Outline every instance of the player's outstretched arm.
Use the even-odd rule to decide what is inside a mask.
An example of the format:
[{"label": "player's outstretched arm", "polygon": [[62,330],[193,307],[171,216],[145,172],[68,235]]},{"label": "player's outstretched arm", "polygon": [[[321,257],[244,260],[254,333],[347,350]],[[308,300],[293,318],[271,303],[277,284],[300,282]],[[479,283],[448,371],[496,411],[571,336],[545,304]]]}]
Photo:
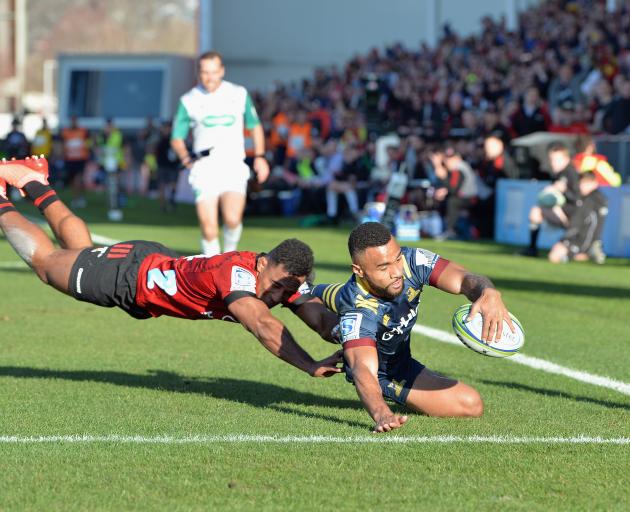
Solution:
[{"label": "player's outstretched arm", "polygon": [[490,279],[484,276],[472,273],[456,263],[449,262],[438,279],[437,284],[438,288],[449,293],[465,295],[472,303],[470,314],[471,319],[478,313],[482,313],[483,323],[482,339],[490,342],[500,339],[504,319],[506,321],[514,333],[514,326],[503,301],[500,293],[494,286]]},{"label": "player's outstretched arm", "polygon": [[378,364],[378,356],[375,346],[356,346],[345,350],[344,354],[347,362],[352,371],[353,380],[358,394],[369,414],[375,422],[373,432],[378,433],[390,431],[401,427],[407,420],[407,416],[403,416],[393,413],[384,400],[377,376]]},{"label": "player's outstretched arm", "polygon": [[334,336],[333,331],[339,322],[339,316],[327,308],[319,298],[315,297],[298,307],[294,312],[303,322],[320,335],[322,339],[332,343],[339,343],[338,338]]},{"label": "player's outstretched arm", "polygon": [[266,305],[259,299],[252,297],[243,297],[229,304],[228,309],[241,324],[250,332],[274,355],[314,377],[329,377],[342,371],[336,365],[342,361],[341,353],[336,353],[320,361],[314,361],[310,355],[300,347],[286,327],[272,315]]}]

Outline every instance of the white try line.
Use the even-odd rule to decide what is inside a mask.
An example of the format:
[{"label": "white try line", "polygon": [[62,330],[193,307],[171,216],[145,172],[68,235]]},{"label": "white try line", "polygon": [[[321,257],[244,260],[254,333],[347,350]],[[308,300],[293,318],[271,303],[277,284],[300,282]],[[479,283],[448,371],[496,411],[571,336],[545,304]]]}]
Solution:
[{"label": "white try line", "polygon": [[533,444],[552,445],[563,444],[586,445],[626,445],[630,444],[630,437],[613,438],[593,437],[582,435],[570,437],[547,437],[500,435],[488,436],[473,435],[467,436],[438,435],[434,436],[400,436],[389,434],[354,436],[347,437],[318,435],[298,436],[250,435],[246,434],[173,436],[165,435],[151,436],[111,434],[113,435],[70,435],[36,436],[0,436],[0,444],[20,444],[69,443],[100,444],[104,443],[125,444],[235,444],[249,443],[268,444],[454,444]]},{"label": "white try line", "polygon": [[[115,239],[100,235],[90,232],[92,240],[95,244],[106,246],[116,244],[121,242]],[[26,215],[25,217],[30,221],[40,226],[46,231],[51,234],[53,233],[46,221],[36,217]]]},{"label": "white try line", "polygon": [[[543,359],[521,354],[517,354],[506,358],[509,361],[513,362],[550,373],[562,375],[576,380],[590,384],[608,388],[619,392],[626,395],[630,395],[630,384],[606,377],[596,375],[562,366]],[[420,325],[417,325],[412,328],[414,332],[439,341],[458,345],[464,347],[455,335],[438,329]]]}]

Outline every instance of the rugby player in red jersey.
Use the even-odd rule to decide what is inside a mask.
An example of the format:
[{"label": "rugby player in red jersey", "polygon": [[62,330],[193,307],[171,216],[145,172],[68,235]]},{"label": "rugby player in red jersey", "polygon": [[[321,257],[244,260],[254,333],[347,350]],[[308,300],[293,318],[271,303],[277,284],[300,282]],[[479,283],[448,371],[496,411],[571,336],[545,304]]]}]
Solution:
[{"label": "rugby player in red jersey", "polygon": [[[143,241],[131,241],[100,248],[94,248],[87,226],[62,203],[47,181],[48,165],[44,158],[0,162],[0,227],[14,250],[34,271],[43,282],[79,300],[106,307],[118,307],[135,318],[142,319],[164,315],[187,319],[216,319],[240,323],[258,339],[268,350],[278,357],[315,377],[329,377],[341,371],[336,365],[342,360],[339,352],[315,362],[296,342],[286,327],[270,313],[269,309],[279,304],[287,306],[325,339],[332,341],[331,329],[337,324],[337,316],[326,311],[322,304],[303,297],[298,291],[312,271],[313,255],[309,246],[296,239],[285,240],[268,253],[231,252],[209,258],[201,256],[181,257],[159,243]],[[57,249],[42,229],[22,216],[7,198],[6,184],[17,187],[44,215],[62,249]]]}]

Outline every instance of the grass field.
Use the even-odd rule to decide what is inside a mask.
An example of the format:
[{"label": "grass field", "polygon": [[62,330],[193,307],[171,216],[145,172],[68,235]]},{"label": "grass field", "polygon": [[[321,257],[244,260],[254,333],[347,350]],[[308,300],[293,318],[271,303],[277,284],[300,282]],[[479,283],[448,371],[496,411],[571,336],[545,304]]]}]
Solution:
[{"label": "grass field", "polygon": [[[76,302],[42,285],[18,260],[6,241],[0,237],[0,510],[384,510],[628,510],[630,506],[630,395],[504,360],[483,357],[467,349],[415,334],[411,347],[415,356],[433,369],[461,379],[480,390],[487,408],[482,419],[435,419],[413,414],[404,429],[382,436],[370,435],[371,422],[352,388],[341,376],[317,381],[276,359],[239,326],[220,322],[195,322],[163,318],[137,322],[123,313]],[[611,259],[604,267],[585,263],[553,267],[545,261],[513,257],[513,248],[492,244],[425,241],[422,245],[493,279],[528,333],[523,354],[625,383],[630,382],[630,336],[626,330],[630,311],[630,262]],[[348,277],[347,228],[300,230],[296,220],[248,219],[240,247],[264,251],[285,237],[297,236],[312,245],[317,259],[317,282],[343,281]],[[119,226],[105,223],[101,207],[84,212],[93,232],[113,238],[158,240],[185,253],[197,253],[198,233],[191,208],[181,208],[176,215],[164,217],[152,202],[138,202]],[[426,289],[417,323],[449,332],[451,313],[466,299]],[[319,340],[286,311],[275,311],[309,352],[319,358],[331,353],[331,346]],[[626,444],[569,441],[575,437],[625,438]]]}]

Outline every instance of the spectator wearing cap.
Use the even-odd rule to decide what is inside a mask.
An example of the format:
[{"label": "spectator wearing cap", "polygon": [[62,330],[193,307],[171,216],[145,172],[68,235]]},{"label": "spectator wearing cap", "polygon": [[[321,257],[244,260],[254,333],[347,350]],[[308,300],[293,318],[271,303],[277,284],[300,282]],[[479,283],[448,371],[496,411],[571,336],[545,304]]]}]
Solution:
[{"label": "spectator wearing cap", "polygon": [[553,112],[553,123],[548,128],[548,132],[568,134],[588,134],[588,126],[578,118],[573,101],[566,99]]}]

